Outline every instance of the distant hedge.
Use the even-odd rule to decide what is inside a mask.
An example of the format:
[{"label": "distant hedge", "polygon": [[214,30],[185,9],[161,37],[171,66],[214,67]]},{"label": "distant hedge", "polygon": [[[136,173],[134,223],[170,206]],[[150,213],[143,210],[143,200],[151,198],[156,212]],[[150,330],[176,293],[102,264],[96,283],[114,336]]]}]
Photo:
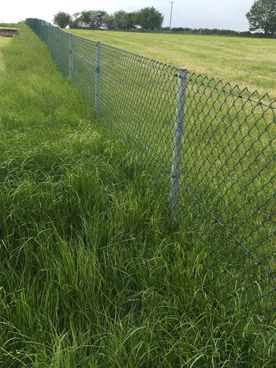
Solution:
[{"label": "distant hedge", "polygon": [[276,34],[273,35],[269,37],[267,36],[263,33],[252,32],[248,31],[244,31],[240,32],[232,30],[216,29],[195,29],[179,27],[170,29],[169,27],[164,27],[161,31],[168,33],[180,33],[187,34],[208,35],[218,35],[235,36],[248,37],[269,38],[276,38]]}]

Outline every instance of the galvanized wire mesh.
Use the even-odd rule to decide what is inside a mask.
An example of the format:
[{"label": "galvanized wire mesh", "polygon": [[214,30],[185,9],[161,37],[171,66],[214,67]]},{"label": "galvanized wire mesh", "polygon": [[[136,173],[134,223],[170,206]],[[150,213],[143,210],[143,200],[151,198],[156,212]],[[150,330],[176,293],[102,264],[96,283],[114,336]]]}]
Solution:
[{"label": "galvanized wire mesh", "polygon": [[[97,112],[100,119],[113,133],[137,146],[143,156],[151,159],[171,193],[179,184],[178,213],[204,213],[213,230],[209,246],[209,252],[218,264],[224,266],[230,282],[242,280],[242,288],[246,291],[244,299],[245,304],[270,296],[267,306],[273,309],[275,295],[276,261],[276,253],[274,240],[275,230],[275,171],[274,167],[275,143],[276,101],[267,95],[261,96],[257,92],[251,93],[247,90],[201,75],[188,72],[184,77],[185,91],[179,90],[179,70],[172,66],[119,49],[69,34],[41,20],[29,19],[25,22],[47,45],[58,68],[89,100]],[[171,175],[173,153],[177,134],[182,135],[179,166]],[[179,182],[170,176],[179,174]],[[200,228],[200,222],[195,221],[194,226]]]}]

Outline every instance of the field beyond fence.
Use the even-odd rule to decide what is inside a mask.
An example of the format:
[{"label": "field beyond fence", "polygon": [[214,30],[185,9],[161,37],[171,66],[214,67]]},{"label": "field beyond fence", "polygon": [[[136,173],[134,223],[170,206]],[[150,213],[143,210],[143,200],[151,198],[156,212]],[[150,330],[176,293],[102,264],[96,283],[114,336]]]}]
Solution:
[{"label": "field beyond fence", "polygon": [[177,68],[184,67],[198,74],[207,74],[219,80],[229,81],[233,85],[237,84],[242,88],[247,87],[250,91],[257,90],[261,94],[269,93],[272,98],[276,98],[276,63],[275,40],[271,39],[259,39],[222,36],[191,35],[147,33],[140,33],[111,31],[68,29],[67,31],[74,35],[107,44],[157,60],[162,61]]},{"label": "field beyond fence", "polygon": [[[275,142],[276,100],[267,95],[261,96],[257,91],[252,92],[209,77],[181,69],[116,48],[69,34],[41,20],[27,18],[26,23],[46,44],[58,68],[65,77],[86,96],[95,110],[99,121],[118,138],[136,147],[146,165],[150,166],[152,174],[160,177],[160,187],[168,193],[170,216],[175,218],[187,215],[194,216],[194,226],[200,231],[199,213],[204,213],[204,218],[214,226],[214,240],[210,239],[208,256],[213,257],[216,263],[223,266],[229,275],[229,282],[242,282],[246,285],[242,302],[247,305],[261,301],[271,316],[276,290],[276,253],[274,241],[275,229]],[[235,275],[239,269],[239,280]]]}]

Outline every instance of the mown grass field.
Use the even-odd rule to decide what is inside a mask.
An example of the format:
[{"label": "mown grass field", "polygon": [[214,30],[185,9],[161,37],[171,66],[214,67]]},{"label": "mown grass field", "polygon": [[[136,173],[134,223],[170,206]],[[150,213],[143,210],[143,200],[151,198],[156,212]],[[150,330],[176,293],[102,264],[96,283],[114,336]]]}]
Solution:
[{"label": "mown grass field", "polygon": [[256,89],[262,94],[269,93],[272,97],[276,98],[276,56],[275,49],[276,45],[275,40],[242,38],[234,37],[162,34],[101,31],[78,30],[69,30],[70,33],[108,44],[150,57],[157,60],[165,62],[177,67],[184,67],[194,72],[206,74],[211,77],[238,84],[242,87],[247,87],[252,91]]},{"label": "mown grass field", "polygon": [[[227,242],[226,238],[204,213],[187,207],[181,222],[174,229],[167,224],[167,195],[134,152],[112,139],[99,125],[88,103],[57,71],[45,47],[26,27],[22,27],[22,36],[8,41],[0,39],[1,57],[5,69],[0,72],[0,187],[0,366],[4,368],[13,367],[41,368],[128,367],[132,368],[219,367],[275,367],[275,325],[267,326],[255,307],[244,309],[242,298],[246,284],[227,285],[228,277],[222,264],[216,271],[208,261],[209,246]],[[227,303],[230,294],[235,296]]]}]

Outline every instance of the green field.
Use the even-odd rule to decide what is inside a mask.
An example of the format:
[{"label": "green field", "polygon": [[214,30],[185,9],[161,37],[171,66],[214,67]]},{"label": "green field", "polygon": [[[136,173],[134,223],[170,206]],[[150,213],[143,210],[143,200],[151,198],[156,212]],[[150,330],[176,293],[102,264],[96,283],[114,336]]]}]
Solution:
[{"label": "green field", "polygon": [[[192,204],[187,205],[181,222],[173,227],[168,224],[167,209],[167,194],[135,152],[112,139],[100,126],[87,101],[57,71],[45,47],[31,31],[22,26],[22,36],[8,41],[0,39],[1,57],[6,73],[0,73],[0,187],[0,368],[105,368],[109,367],[150,368],[260,367],[273,368],[275,360],[275,325],[268,325],[256,305],[244,309],[244,292],[247,281],[231,285],[223,264],[215,269],[208,256],[211,245],[228,244],[226,235],[201,211]],[[229,295],[234,296],[229,303]]]},{"label": "green field", "polygon": [[180,35],[138,33],[82,30],[69,30],[69,32],[77,35],[108,44],[147,56],[168,63],[177,67],[184,67],[194,72],[206,74],[211,77],[238,84],[242,87],[247,87],[252,91],[256,89],[262,94],[269,93],[272,97],[276,97],[276,54],[275,50],[276,44],[275,40],[214,36]]}]

